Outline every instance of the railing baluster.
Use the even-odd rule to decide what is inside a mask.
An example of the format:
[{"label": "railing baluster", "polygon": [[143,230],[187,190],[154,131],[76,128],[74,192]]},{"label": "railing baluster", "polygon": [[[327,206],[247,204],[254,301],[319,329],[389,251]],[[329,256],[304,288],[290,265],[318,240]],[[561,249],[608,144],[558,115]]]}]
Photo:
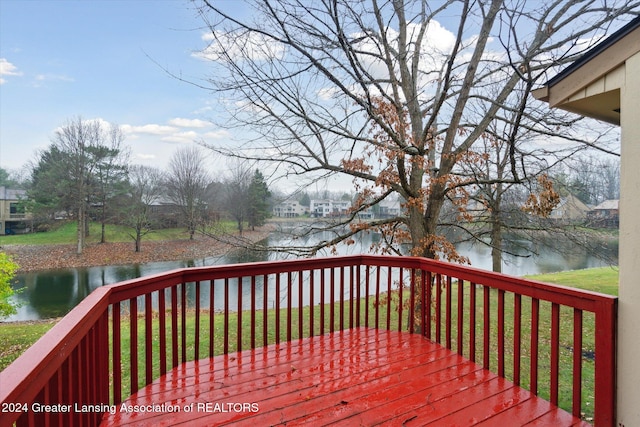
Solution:
[{"label": "railing baluster", "polygon": [[299,270],[298,273],[298,339],[303,339],[303,305],[304,307],[303,298],[303,288],[304,270]]},{"label": "railing baluster", "polygon": [[320,279],[320,332],[319,330],[320,335],[323,335],[325,330],[325,273],[326,269],[319,269]]},{"label": "railing baluster", "polygon": [[514,294],[514,322],[513,345],[513,383],[520,386],[521,368],[521,319],[522,313],[521,294]]},{"label": "railing baluster", "polygon": [[410,284],[409,313],[408,326],[408,330],[410,333],[414,333],[415,327],[415,301],[416,303],[415,294],[415,269],[411,269]]},{"label": "railing baluster", "polygon": [[195,284],[195,305],[194,303],[195,314],[194,347],[194,360],[199,360],[200,348],[200,331],[201,309],[200,299],[201,293],[201,285],[200,281],[196,281]]},{"label": "railing baluster", "polygon": [[574,309],[573,324],[574,333],[573,340],[573,390],[572,397],[573,401],[572,410],[573,415],[577,417],[581,416],[582,366],[582,356],[583,318],[583,314],[582,310]]},{"label": "railing baluster", "polygon": [[213,357],[215,353],[215,282],[212,278],[209,282],[209,358]]},{"label": "railing baluster", "polygon": [[486,284],[483,287],[483,368],[489,370],[490,368],[490,311],[490,289]]},{"label": "railing baluster", "polygon": [[398,301],[398,331],[402,331],[403,305],[404,307],[403,300],[403,274],[404,268],[400,266],[399,270],[399,274],[398,293],[399,296]]},{"label": "railing baluster", "polygon": [[224,355],[229,353],[229,278],[225,278],[224,281],[224,334],[223,351]]},{"label": "railing baluster", "polygon": [[120,404],[122,401],[122,382],[121,359],[121,333],[120,302],[112,304],[112,363],[113,380],[114,384],[113,389],[114,390],[113,399],[115,404]]},{"label": "railing baluster", "polygon": [[264,274],[263,277],[263,346],[267,346],[269,344],[268,335],[268,304],[269,282],[269,278],[267,274]]},{"label": "railing baluster", "polygon": [[463,343],[464,321],[464,301],[463,299],[464,283],[462,279],[457,279],[457,297],[458,295],[457,304],[457,353],[461,356],[463,353]]},{"label": "railing baluster", "polygon": [[477,310],[476,303],[476,285],[474,282],[470,282],[469,288],[470,290],[470,299],[469,303],[470,305],[469,328],[469,358],[472,362],[476,362],[476,314]]},{"label": "railing baluster", "polygon": [[137,298],[134,297],[129,300],[130,310],[130,358],[129,369],[131,381],[130,382],[130,394],[136,393],[138,389],[138,347],[137,343],[138,339],[137,324]]},{"label": "railing baluster", "polygon": [[368,264],[365,268],[365,299],[364,303],[365,311],[364,317],[365,321],[365,327],[369,327],[369,304],[370,282],[370,268]]},{"label": "railing baluster", "polygon": [[356,275],[355,286],[356,295],[355,298],[355,327],[359,327],[361,323],[361,270],[359,266],[354,266]]},{"label": "railing baluster", "polygon": [[292,275],[290,271],[287,274],[287,342],[292,340],[292,283]]},{"label": "railing baluster", "polygon": [[167,370],[167,353],[166,349],[167,345],[166,328],[166,309],[165,290],[164,288],[158,291],[158,300],[159,322],[159,359],[160,375],[164,375]]},{"label": "railing baluster", "polygon": [[559,384],[559,380],[558,376],[559,372],[559,344],[560,310],[560,306],[556,303],[552,303],[551,322],[551,358],[550,363],[551,367],[550,372],[550,402],[556,406],[558,403],[559,389],[558,391]]},{"label": "railing baluster", "polygon": [[387,312],[386,314],[387,318],[387,322],[386,329],[389,330],[391,329],[391,315],[392,293],[392,267],[389,265],[387,273],[387,306],[386,304]]},{"label": "railing baluster", "polygon": [[376,269],[375,300],[375,323],[374,327],[378,328],[380,327],[379,322],[380,300],[380,277],[381,267],[377,265]]},{"label": "railing baluster", "polygon": [[243,290],[243,278],[239,276],[237,279],[237,293],[238,297],[237,310],[237,340],[236,351],[242,351],[242,339],[243,335],[242,320],[242,315],[243,311],[242,308],[243,300],[242,296]]},{"label": "railing baluster", "polygon": [[440,344],[442,343],[441,336],[442,323],[441,322],[442,312],[441,301],[442,287],[441,289],[442,283],[442,275],[437,272],[436,279],[436,287],[435,291],[436,295],[436,308],[435,306],[436,316],[435,326],[436,332],[436,342]]},{"label": "railing baluster", "polygon": [[250,321],[251,325],[250,326],[250,348],[255,350],[256,334],[256,316],[255,318],[256,310],[256,276],[252,274],[251,279],[251,300]]},{"label": "railing baluster", "polygon": [[332,267],[330,270],[330,332],[333,333],[335,329],[334,325],[335,319],[335,269]]},{"label": "railing baluster", "polygon": [[174,368],[178,366],[178,356],[179,358],[178,349],[178,289],[177,285],[171,286],[171,326],[172,348],[172,367]]},{"label": "railing baluster", "polygon": [[187,360],[187,331],[186,327],[187,301],[187,285],[186,281],[181,284],[181,296],[180,300],[181,312],[180,311],[181,317],[181,360],[184,364]]},{"label": "railing baluster", "polygon": [[152,347],[153,343],[152,330],[152,322],[153,318],[151,293],[144,294],[145,311],[144,315],[145,319],[145,384],[150,384],[153,379],[153,351]]},{"label": "railing baluster", "polygon": [[280,315],[280,304],[281,292],[280,288],[281,284],[281,274],[277,272],[276,276],[275,291],[275,342],[280,344],[280,332],[281,328]]},{"label": "railing baluster", "polygon": [[499,288],[498,293],[498,309],[497,316],[498,338],[497,337],[498,345],[498,375],[504,378],[505,372],[505,317],[504,313],[505,309],[505,291]]},{"label": "railing baluster", "polygon": [[451,276],[446,276],[445,299],[445,306],[446,304],[445,313],[445,345],[447,349],[452,349],[452,280]]},{"label": "railing baluster", "polygon": [[431,271],[423,271],[423,278],[426,273],[426,282],[424,282],[424,287],[426,288],[424,294],[425,296],[423,300],[423,309],[425,322],[423,324],[423,331],[426,332],[426,338],[430,340],[432,339],[432,322],[431,313],[432,289],[433,277]]},{"label": "railing baluster", "polygon": [[355,285],[354,272],[355,266],[349,266],[349,327],[350,329],[354,327],[354,293]]},{"label": "railing baluster", "polygon": [[314,336],[314,297],[315,291],[314,293],[315,283],[315,270],[311,269],[309,272],[309,336],[312,337]]},{"label": "railing baluster", "polygon": [[532,298],[531,303],[531,322],[530,361],[530,390],[534,395],[538,395],[538,365],[539,343],[539,325],[540,301],[536,298]]},{"label": "railing baluster", "polygon": [[344,309],[345,303],[344,298],[345,288],[344,284],[345,280],[344,267],[340,267],[340,301],[339,308],[340,306],[339,318],[340,326],[339,330],[344,330]]}]

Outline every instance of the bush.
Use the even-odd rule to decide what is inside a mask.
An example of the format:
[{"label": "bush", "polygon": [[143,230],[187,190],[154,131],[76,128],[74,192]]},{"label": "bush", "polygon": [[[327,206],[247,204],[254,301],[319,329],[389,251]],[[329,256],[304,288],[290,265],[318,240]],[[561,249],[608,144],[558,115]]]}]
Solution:
[{"label": "bush", "polygon": [[14,292],[11,286],[11,282],[18,268],[18,265],[14,263],[10,256],[3,252],[0,252],[0,319],[4,318],[15,313],[16,311],[16,305],[10,302],[9,299],[13,294]]}]

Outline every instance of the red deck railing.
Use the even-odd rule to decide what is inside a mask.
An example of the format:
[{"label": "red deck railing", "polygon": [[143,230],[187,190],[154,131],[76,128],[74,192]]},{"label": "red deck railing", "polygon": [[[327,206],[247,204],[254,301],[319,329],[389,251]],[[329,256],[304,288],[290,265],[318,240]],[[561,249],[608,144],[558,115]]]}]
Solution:
[{"label": "red deck railing", "polygon": [[[359,326],[404,330],[419,333],[536,393],[580,416],[587,407],[593,407],[594,421],[597,426],[615,425],[615,329],[617,298],[610,296],[496,274],[472,268],[420,258],[363,255],[182,269],[98,288],[10,366],[0,373],[0,425],[98,425],[102,413],[156,378],[186,361]],[[594,391],[594,403],[582,391],[586,389]]]}]

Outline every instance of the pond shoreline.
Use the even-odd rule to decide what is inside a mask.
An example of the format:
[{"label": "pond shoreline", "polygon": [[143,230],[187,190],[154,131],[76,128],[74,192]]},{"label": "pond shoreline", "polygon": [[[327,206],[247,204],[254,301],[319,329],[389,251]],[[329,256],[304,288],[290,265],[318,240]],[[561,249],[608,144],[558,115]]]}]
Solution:
[{"label": "pond shoreline", "polygon": [[223,255],[238,248],[242,244],[254,243],[267,238],[273,227],[265,226],[258,230],[243,232],[241,239],[236,235],[224,236],[224,240],[199,235],[192,240],[185,239],[177,240],[142,241],[141,252],[135,252],[133,242],[119,242],[93,243],[86,245],[81,255],[76,254],[77,246],[72,244],[38,245],[2,245],[0,249],[10,255],[19,266],[18,273],[23,273],[54,269],[88,267],[111,265],[137,264],[166,261],[177,261],[202,258]]}]

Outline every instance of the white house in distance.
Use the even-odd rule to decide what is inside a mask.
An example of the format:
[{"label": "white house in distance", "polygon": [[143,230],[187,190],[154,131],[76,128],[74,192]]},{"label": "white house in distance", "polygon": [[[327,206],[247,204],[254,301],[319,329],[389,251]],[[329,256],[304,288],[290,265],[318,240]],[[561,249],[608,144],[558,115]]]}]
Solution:
[{"label": "white house in distance", "polygon": [[351,201],[324,199],[312,199],[310,203],[310,216],[318,218],[324,218],[328,217],[346,215],[351,207]]},{"label": "white house in distance", "polygon": [[615,33],[589,51],[574,63],[534,92],[535,98],[549,103],[550,107],[559,108],[621,126],[621,181],[619,209],[620,216],[619,235],[619,289],[617,335],[617,362],[616,425],[622,427],[640,426],[640,365],[638,358],[640,351],[640,200],[638,196],[640,187],[640,79],[640,17],[637,17]]},{"label": "white house in distance", "polygon": [[272,210],[274,217],[291,218],[298,217],[304,215],[308,210],[297,201],[293,200],[286,200],[281,202],[274,205]]}]

